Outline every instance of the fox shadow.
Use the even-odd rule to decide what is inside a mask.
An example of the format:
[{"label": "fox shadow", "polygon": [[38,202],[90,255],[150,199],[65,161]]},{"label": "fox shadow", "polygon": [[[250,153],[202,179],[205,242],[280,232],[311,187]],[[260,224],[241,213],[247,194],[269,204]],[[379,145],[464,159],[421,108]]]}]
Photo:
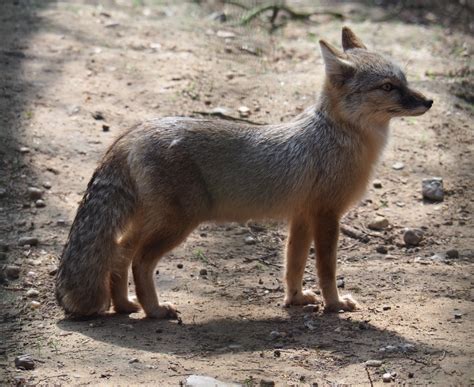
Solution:
[{"label": "fox shadow", "polygon": [[[218,318],[196,323],[185,318],[183,322],[164,320],[138,319],[122,315],[109,315],[86,321],[66,319],[58,321],[57,326],[62,330],[79,333],[97,341],[125,348],[163,354],[174,354],[182,356],[190,356],[198,354],[203,357],[229,353],[248,352],[261,352],[261,357],[266,352],[274,352],[270,356],[283,356],[284,351],[297,350],[314,350],[330,352],[333,357],[344,363],[359,363],[371,359],[383,358],[384,354],[380,349],[388,345],[399,348],[412,343],[411,349],[422,353],[437,352],[436,348],[413,343],[397,333],[386,329],[381,329],[366,321],[357,319],[357,313],[332,314],[316,313],[309,315],[300,308],[289,308],[286,316],[253,320],[242,318]],[[401,350],[390,355],[403,357],[407,354]]]}]

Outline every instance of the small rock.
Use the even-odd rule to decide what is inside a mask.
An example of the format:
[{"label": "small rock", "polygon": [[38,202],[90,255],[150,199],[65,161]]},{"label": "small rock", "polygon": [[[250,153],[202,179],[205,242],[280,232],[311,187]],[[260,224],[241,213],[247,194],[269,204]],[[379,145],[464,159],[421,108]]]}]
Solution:
[{"label": "small rock", "polygon": [[315,313],[319,311],[319,305],[315,304],[308,304],[304,306],[303,305],[302,311],[306,313]]},{"label": "small rock", "polygon": [[36,200],[35,205],[38,208],[42,208],[46,207],[46,204],[44,200],[40,199],[38,200]]},{"label": "small rock", "polygon": [[273,355],[278,358],[281,357],[281,351],[279,350],[274,350]]},{"label": "small rock", "polygon": [[393,164],[392,167],[395,170],[402,170],[405,166],[403,162],[397,162]]},{"label": "small rock", "polygon": [[47,181],[43,183],[42,186],[46,189],[51,189],[52,187],[52,186],[51,182]]},{"label": "small rock", "polygon": [[403,234],[403,239],[406,245],[409,246],[418,246],[421,241],[422,241],[424,234],[422,230],[418,229],[405,229],[404,236]]},{"label": "small rock", "polygon": [[199,274],[200,276],[204,276],[208,275],[208,271],[204,268],[200,270]]},{"label": "small rock", "polygon": [[409,372],[408,374],[408,378],[413,378],[414,377],[414,373],[413,372]]},{"label": "small rock", "polygon": [[423,198],[432,201],[439,202],[444,200],[443,178],[439,177],[434,177],[430,178],[422,179],[422,192]]},{"label": "small rock", "polygon": [[56,222],[57,225],[61,227],[67,226],[67,222],[63,219],[58,219]]},{"label": "small rock", "polygon": [[44,191],[36,187],[28,187],[27,191],[28,195],[31,200],[37,200],[42,198]]},{"label": "small rock", "polygon": [[285,335],[281,332],[277,331],[271,331],[270,334],[271,339],[274,340],[282,337]]},{"label": "small rock", "polygon": [[462,313],[458,312],[455,312],[454,314],[454,318],[457,319],[461,319],[462,317]]},{"label": "small rock", "polygon": [[381,367],[383,363],[379,360],[367,360],[365,363],[366,367]]},{"label": "small rock", "polygon": [[139,359],[137,358],[133,358],[128,361],[129,364],[138,363],[139,361]]},{"label": "small rock", "polygon": [[446,250],[446,254],[447,258],[454,259],[460,258],[459,257],[459,251],[455,249],[451,249],[447,251]]},{"label": "small rock", "polygon": [[388,383],[392,381],[392,377],[391,373],[387,373],[389,372],[382,374],[382,379],[384,383]]},{"label": "small rock", "polygon": [[19,277],[20,271],[20,267],[15,265],[8,265],[7,267],[6,265],[5,272],[6,276],[10,279],[18,279]]},{"label": "small rock", "polygon": [[250,114],[250,109],[248,107],[244,106],[240,106],[238,109],[239,115],[242,117],[248,117]]},{"label": "small rock", "polygon": [[218,30],[216,34],[216,36],[221,38],[228,39],[232,39],[236,37],[236,34],[232,32],[228,31],[220,30]]},{"label": "small rock", "polygon": [[255,238],[251,236],[246,236],[248,237],[245,237],[244,241],[246,245],[254,245],[256,244],[256,240]]},{"label": "small rock", "polygon": [[104,120],[105,118],[102,112],[98,111],[97,111],[93,113],[92,112],[92,117],[96,120]]},{"label": "small rock", "polygon": [[382,254],[387,254],[388,252],[387,247],[383,245],[380,245],[376,247],[376,252]]},{"label": "small rock", "polygon": [[18,243],[19,246],[29,245],[32,246],[37,246],[39,242],[38,238],[29,236],[25,236],[27,237],[23,237],[19,238]]},{"label": "small rock", "polygon": [[368,224],[368,228],[372,230],[379,231],[383,230],[384,229],[389,226],[389,221],[384,217],[379,216],[379,217],[376,218]]},{"label": "small rock", "polygon": [[54,266],[50,268],[49,269],[48,274],[51,276],[55,276],[58,270],[59,269],[55,266]]},{"label": "small rock", "polygon": [[382,308],[384,311],[392,309],[391,308],[391,306],[389,305],[383,305]]},{"label": "small rock", "polygon": [[34,301],[36,300],[30,302],[30,306],[32,309],[36,309],[40,307],[41,303],[38,301]]},{"label": "small rock", "polygon": [[374,180],[373,183],[373,187],[378,189],[382,188],[382,184],[380,180]]},{"label": "small rock", "polygon": [[275,382],[271,380],[267,380],[264,379],[260,380],[260,384],[259,382],[260,387],[273,387],[275,386]]},{"label": "small rock", "polygon": [[69,116],[72,116],[80,112],[80,106],[74,105],[72,106],[70,106],[67,108],[67,112]]},{"label": "small rock", "polygon": [[35,289],[30,289],[26,292],[26,296],[30,298],[35,298],[39,296],[39,291],[38,291]]},{"label": "small rock", "polygon": [[105,132],[109,132],[110,128],[110,126],[106,124],[103,124],[102,127],[102,131]]},{"label": "small rock", "polygon": [[25,355],[20,355],[16,357],[14,361],[15,363],[16,368],[23,370],[31,370],[35,369],[35,363],[31,355]]},{"label": "small rock", "polygon": [[403,353],[404,352],[415,352],[416,350],[416,349],[415,345],[408,343],[404,344],[403,343],[400,347]]},{"label": "small rock", "polygon": [[178,269],[181,269],[185,266],[181,263],[178,263],[177,266]]},{"label": "small rock", "polygon": [[20,147],[19,150],[19,152],[23,154],[28,153],[30,152],[30,148],[26,147]]},{"label": "small rock", "polygon": [[345,288],[345,282],[344,278],[340,278],[336,280],[337,284],[337,287],[340,288]]}]

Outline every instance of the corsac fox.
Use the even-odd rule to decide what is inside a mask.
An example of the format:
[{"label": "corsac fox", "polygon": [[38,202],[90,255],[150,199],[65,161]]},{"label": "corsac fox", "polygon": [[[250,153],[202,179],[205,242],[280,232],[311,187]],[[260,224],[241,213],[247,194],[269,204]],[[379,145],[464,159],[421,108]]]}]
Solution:
[{"label": "corsac fox", "polygon": [[[159,303],[154,283],[154,269],[160,258],[184,240],[200,223],[208,221],[241,221],[265,218],[284,219],[289,221],[289,235],[286,246],[286,263],[285,274],[286,290],[285,305],[313,304],[316,300],[314,293],[302,289],[302,280],[310,245],[314,239],[316,251],[316,265],[325,311],[354,310],[359,306],[349,295],[340,296],[336,284],[336,254],[340,219],[347,209],[362,196],[375,165],[387,140],[390,120],[394,117],[422,115],[431,107],[433,102],[409,87],[403,71],[386,57],[369,50],[348,27],[342,29],[343,52],[323,40],[319,42],[325,65],[326,78],[317,103],[291,122],[276,125],[256,126],[225,121],[174,117],[151,120],[134,127],[119,136],[106,153],[91,179],[72,226],[60,262],[56,280],[56,294],[58,302],[69,314],[87,316],[106,312],[111,304],[117,313],[135,313],[142,307],[148,318],[177,318],[176,310],[171,304]],[[128,298],[128,271],[131,264],[139,305]]]}]

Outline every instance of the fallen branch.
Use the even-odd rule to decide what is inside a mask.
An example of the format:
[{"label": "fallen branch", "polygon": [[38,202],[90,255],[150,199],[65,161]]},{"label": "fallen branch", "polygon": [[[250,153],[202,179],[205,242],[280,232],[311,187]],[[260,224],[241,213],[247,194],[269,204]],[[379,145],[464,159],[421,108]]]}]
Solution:
[{"label": "fallen branch", "polygon": [[333,11],[324,10],[320,11],[313,11],[309,12],[297,11],[285,5],[267,4],[263,4],[263,5],[255,7],[249,10],[246,15],[242,16],[240,20],[240,25],[246,25],[262,13],[272,10],[271,22],[274,26],[274,22],[279,12],[283,12],[288,14],[292,19],[301,20],[309,20],[311,16],[318,15],[328,15],[341,20],[345,20],[345,16],[341,13]]},{"label": "fallen branch", "polygon": [[344,225],[341,225],[340,228],[341,232],[345,235],[351,238],[356,239],[364,243],[369,243],[370,239],[368,235],[348,226]]}]

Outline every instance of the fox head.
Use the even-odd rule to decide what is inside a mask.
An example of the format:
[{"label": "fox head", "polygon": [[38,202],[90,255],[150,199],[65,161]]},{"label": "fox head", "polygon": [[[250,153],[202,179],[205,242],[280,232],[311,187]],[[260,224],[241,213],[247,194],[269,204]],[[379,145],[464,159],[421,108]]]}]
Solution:
[{"label": "fox head", "polygon": [[432,107],[433,101],[428,99],[421,93],[409,87],[407,80],[402,70],[394,63],[384,56],[367,49],[360,39],[349,29],[349,28],[345,27],[342,30],[342,40],[343,52],[323,40],[319,41],[326,70],[326,81],[324,91],[324,95],[327,99],[329,107],[340,118],[353,123],[382,125],[387,124],[391,118],[401,116],[414,116],[423,114]]}]

